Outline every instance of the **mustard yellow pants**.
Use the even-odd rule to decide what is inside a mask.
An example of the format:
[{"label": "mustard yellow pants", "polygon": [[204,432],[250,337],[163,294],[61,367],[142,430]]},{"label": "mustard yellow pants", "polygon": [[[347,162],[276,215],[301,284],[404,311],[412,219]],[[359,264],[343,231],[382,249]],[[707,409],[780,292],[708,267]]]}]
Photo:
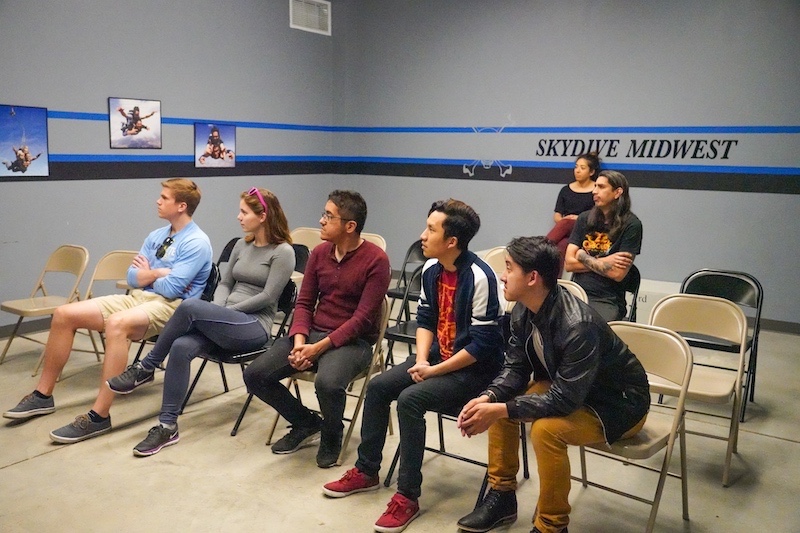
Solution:
[{"label": "mustard yellow pants", "polygon": [[[537,418],[532,424],[530,434],[531,443],[536,456],[540,488],[536,511],[532,523],[543,533],[558,533],[568,526],[571,507],[568,500],[571,484],[571,474],[567,446],[587,445],[606,441],[601,422],[589,408],[583,407],[564,417]],[[515,491],[517,486],[517,473],[519,469],[519,420],[501,419],[494,423],[488,430],[489,447],[488,458],[489,485],[497,491]],[[548,391],[551,384],[548,380],[531,383],[526,394],[541,394]],[[645,423],[646,416],[621,437],[626,439],[637,433]]]}]

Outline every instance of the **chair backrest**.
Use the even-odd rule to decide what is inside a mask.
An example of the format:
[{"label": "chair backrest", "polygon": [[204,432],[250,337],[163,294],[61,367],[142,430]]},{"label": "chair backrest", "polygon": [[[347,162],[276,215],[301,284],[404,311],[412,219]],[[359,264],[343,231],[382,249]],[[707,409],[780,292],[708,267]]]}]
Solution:
[{"label": "chair backrest", "polygon": [[580,285],[573,281],[565,279],[558,279],[557,283],[566,289],[585,303],[588,303],[588,297],[584,289]]},{"label": "chair backrest", "polygon": [[228,241],[228,242],[223,249],[217,261],[217,265],[224,263],[229,262],[232,251],[234,247],[241,237],[235,237]]},{"label": "chair backrest", "polygon": [[418,299],[421,289],[421,279],[424,263],[418,266],[407,278],[407,282],[403,289],[403,295],[396,319],[398,323],[402,321],[402,317],[407,311],[412,299]]},{"label": "chair backrest", "polygon": [[673,294],[665,297],[656,302],[651,311],[649,323],[653,325],[667,328],[680,333],[692,333],[717,337],[744,347],[747,329],[746,317],[740,307],[729,300],[722,298],[708,296],[687,294]]},{"label": "chair backrest", "polygon": [[505,256],[506,246],[498,246],[488,250],[483,256],[483,260],[489,265],[498,277],[502,274],[505,269]]},{"label": "chair backrest", "polygon": [[201,299],[209,302],[213,301],[214,293],[221,277],[219,266],[216,264],[212,263],[210,272],[206,282],[206,284],[201,296]]},{"label": "chair backrest", "polygon": [[289,280],[282,292],[277,303],[277,311],[283,312],[285,315],[289,315],[294,308],[297,295],[297,287],[293,280]]},{"label": "chair backrest", "polygon": [[299,227],[292,230],[290,233],[293,243],[304,244],[311,251],[323,242],[320,236],[320,228],[304,227]]},{"label": "chair backrest", "polygon": [[138,251],[120,250],[116,250],[107,253],[100,259],[96,265],[87,289],[86,295],[86,299],[93,298],[94,284],[99,281],[117,281],[126,279],[128,269],[134,258],[138,255]]},{"label": "chair backrest", "polygon": [[385,252],[386,250],[386,241],[381,235],[374,233],[363,232],[360,234],[363,239],[376,245],[381,248]]},{"label": "chair backrest", "polygon": [[85,247],[77,245],[62,245],[55,250],[50,256],[30,296],[32,298],[36,296],[37,292],[41,291],[43,296],[47,296],[46,288],[44,282],[46,274],[52,272],[58,272],[71,274],[75,276],[75,281],[67,297],[69,301],[79,299],[80,295],[78,287],[88,264],[89,259],[89,255],[88,251]]},{"label": "chair backrest", "polygon": [[381,308],[381,312],[378,337],[375,344],[375,348],[376,352],[380,352],[382,349],[382,345],[388,324],[390,312],[391,312],[391,299],[385,296]]},{"label": "chair backrest", "polygon": [[400,275],[397,285],[398,288],[405,285],[406,281],[406,277],[409,269],[414,270],[421,264],[424,264],[427,259],[424,255],[422,249],[422,243],[421,239],[419,239],[411,244],[407,250],[403,262],[399,271]]},{"label": "chair backrest", "polygon": [[304,273],[310,253],[309,249],[306,245],[298,243],[293,243],[292,246],[294,250],[296,263],[294,270],[300,273]]},{"label": "chair backrest", "polygon": [[720,297],[727,299],[742,307],[753,309],[755,313],[753,327],[753,344],[756,345],[760,326],[761,311],[763,304],[763,289],[759,281],[752,275],[742,272],[712,269],[703,269],[692,273],[682,281],[680,293],[695,294]]},{"label": "chair backrest", "polygon": [[637,314],[638,295],[641,279],[640,273],[637,267],[632,264],[628,273],[621,283],[626,293],[631,293],[632,297],[631,303],[625,318],[631,322],[636,322]]},{"label": "chair backrest", "polygon": [[657,326],[633,323],[624,321],[613,321],[608,323],[617,336],[621,339],[636,356],[648,374],[655,375],[680,387],[691,375],[693,358],[692,351],[685,339],[673,330]]}]

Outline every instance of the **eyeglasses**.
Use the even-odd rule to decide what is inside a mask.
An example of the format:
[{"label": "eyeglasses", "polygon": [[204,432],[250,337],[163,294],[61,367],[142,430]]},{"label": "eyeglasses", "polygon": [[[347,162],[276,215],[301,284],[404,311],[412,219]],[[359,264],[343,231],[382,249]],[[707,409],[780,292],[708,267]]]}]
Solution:
[{"label": "eyeglasses", "polygon": [[321,214],[321,218],[323,218],[328,222],[335,219],[339,219],[343,221],[351,221],[354,219],[350,219],[338,216],[334,216],[328,212],[324,211]]},{"label": "eyeglasses", "polygon": [[266,202],[264,198],[258,189],[259,188],[253,187],[248,191],[248,195],[254,195],[256,196],[263,207],[265,214],[268,210],[268,208]]},{"label": "eyeglasses", "polygon": [[167,249],[174,243],[174,239],[171,237],[167,237],[158,248],[156,252],[156,258],[161,259],[165,256]]}]

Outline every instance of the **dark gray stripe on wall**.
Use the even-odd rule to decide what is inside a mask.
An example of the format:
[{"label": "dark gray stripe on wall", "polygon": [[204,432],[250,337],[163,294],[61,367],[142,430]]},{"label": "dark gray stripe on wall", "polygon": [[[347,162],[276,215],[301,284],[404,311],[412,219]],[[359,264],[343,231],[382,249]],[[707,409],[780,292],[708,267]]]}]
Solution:
[{"label": "dark gray stripe on wall", "polygon": [[[50,162],[50,177],[10,176],[0,178],[0,182],[9,181],[81,180],[189,177],[324,174],[346,174],[457,179],[485,181],[542,183],[565,183],[565,169],[515,166],[510,174],[501,177],[498,167],[485,168],[480,165],[474,168],[472,177],[465,173],[462,165],[442,164],[418,164],[374,162],[324,161],[318,159],[310,161],[237,161],[235,168],[196,168],[192,162],[155,161],[151,162]],[[721,173],[622,169],[632,187],[788,194],[800,194],[800,175],[784,175],[749,173]]]}]

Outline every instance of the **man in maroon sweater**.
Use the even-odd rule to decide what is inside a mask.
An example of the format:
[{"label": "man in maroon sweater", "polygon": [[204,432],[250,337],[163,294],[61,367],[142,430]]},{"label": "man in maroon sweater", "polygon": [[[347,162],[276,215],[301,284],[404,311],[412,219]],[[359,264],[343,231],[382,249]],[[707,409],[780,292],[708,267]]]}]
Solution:
[{"label": "man in maroon sweater", "polygon": [[[290,432],[271,446],[274,454],[290,454],[321,439],[316,459],[318,467],[327,468],[335,464],[341,449],[343,430],[342,421],[346,398],[345,390],[351,380],[368,365],[372,355],[371,345],[377,340],[382,303],[391,278],[391,269],[388,257],[383,250],[360,237],[367,215],[367,205],[358,192],[337,190],[330,194],[320,221],[322,244],[314,248],[307,263],[289,335],[276,340],[271,348],[247,367],[243,377],[249,391],[270,405],[291,424]],[[322,418],[301,404],[280,381],[305,369],[317,372],[315,386]]]}]

